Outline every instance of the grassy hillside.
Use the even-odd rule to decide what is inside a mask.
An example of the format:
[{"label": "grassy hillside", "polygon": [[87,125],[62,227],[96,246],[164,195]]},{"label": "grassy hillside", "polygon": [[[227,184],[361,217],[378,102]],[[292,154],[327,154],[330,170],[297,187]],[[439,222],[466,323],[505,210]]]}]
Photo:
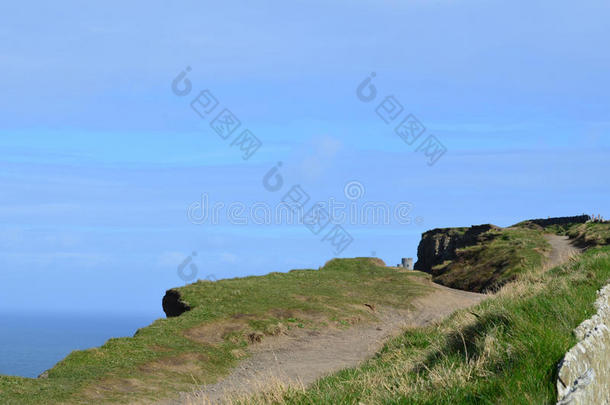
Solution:
[{"label": "grassy hillside", "polygon": [[582,247],[588,247],[601,246],[610,244],[610,223],[606,222],[603,223],[599,222],[588,222],[590,223],[581,224],[569,227],[564,233],[573,239],[575,244]]},{"label": "grassy hillside", "polygon": [[560,235],[565,235],[572,239],[577,246],[584,248],[607,245],[610,244],[610,222],[567,223],[550,225],[542,227],[529,221],[523,221],[513,226],[541,231],[545,233],[552,233]]},{"label": "grassy hillside", "polygon": [[557,365],[563,356],[576,342],[572,330],[596,311],[593,306],[597,290],[610,281],[610,246],[590,250],[568,264],[545,272],[538,268],[518,274],[515,281],[508,284],[497,294],[471,309],[459,311],[438,325],[406,331],[403,335],[390,341],[378,355],[358,368],[345,370],[320,380],[308,389],[277,389],[235,403],[318,404],[337,403],[434,404],[554,404],[556,400],[555,386]]},{"label": "grassy hillside", "polygon": [[545,239],[541,231],[524,227],[512,227],[510,228],[489,230],[478,237],[478,243],[456,250],[456,258],[445,262],[433,267],[431,271],[434,281],[453,288],[477,292],[494,291],[526,270],[541,266],[544,262],[545,254],[550,250],[550,246]]},{"label": "grassy hillside", "polygon": [[[485,231],[475,245],[457,249],[455,258],[434,268],[436,279],[448,285],[478,291],[504,286],[500,292],[471,311],[462,311],[436,326],[411,330],[389,343],[377,357],[359,368],[345,371],[321,380],[308,390],[277,390],[268,394],[281,403],[495,403],[551,403],[554,397],[555,365],[574,342],[571,330],[591,314],[595,291],[610,280],[610,247],[592,248],[570,265],[544,272],[542,262],[549,247],[542,234],[551,230],[525,226]],[[318,270],[301,270],[213,282],[201,281],[175,290],[191,310],[177,317],[158,320],[129,338],[111,339],[101,347],[72,353],[50,370],[46,379],[34,379],[0,376],[0,404],[85,404],[124,403],[138,399],[156,399],[169,396],[179,391],[189,391],[197,384],[210,383],[227,374],[240,359],[248,355],[250,344],[291,329],[347,328],[356,323],[373,320],[373,315],[366,305],[408,308],[413,298],[427,292],[422,273],[398,271],[369,258],[334,259]],[[610,223],[587,223],[563,226],[553,232],[566,234],[584,246],[604,245],[610,241]]]},{"label": "grassy hillside", "polygon": [[177,289],[192,309],[178,317],[157,320],[150,326],[140,329],[133,338],[112,339],[99,348],[73,352],[49,371],[47,379],[34,379],[0,376],[0,404],[39,404],[62,403],[94,404],[124,402],[138,398],[161,398],[177,391],[190,390],[194,384],[213,382],[231,369],[240,357],[248,356],[248,344],[291,328],[345,328],[355,323],[370,320],[373,316],[365,305],[408,307],[413,298],[426,292],[428,288],[414,280],[422,274],[381,267],[380,262],[365,258],[332,260],[319,270],[294,270],[288,273],[272,273],[266,276],[239,278],[214,282],[200,282]]}]

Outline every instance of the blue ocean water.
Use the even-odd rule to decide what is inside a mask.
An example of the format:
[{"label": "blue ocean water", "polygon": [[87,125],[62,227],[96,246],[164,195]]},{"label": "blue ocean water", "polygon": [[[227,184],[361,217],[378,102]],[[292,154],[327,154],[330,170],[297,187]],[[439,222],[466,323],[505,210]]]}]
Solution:
[{"label": "blue ocean water", "polygon": [[161,315],[157,314],[146,315],[140,314],[70,314],[66,313],[58,314],[8,314],[0,313],[0,374],[28,377],[36,377],[46,370],[52,367],[72,351],[101,346],[108,338],[133,336],[137,329],[148,325]]}]

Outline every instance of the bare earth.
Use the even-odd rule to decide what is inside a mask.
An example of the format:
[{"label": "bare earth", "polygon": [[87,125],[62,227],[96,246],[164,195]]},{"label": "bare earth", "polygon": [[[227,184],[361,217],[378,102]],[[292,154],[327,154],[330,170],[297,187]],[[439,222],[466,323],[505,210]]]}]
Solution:
[{"label": "bare earth", "polygon": [[[375,313],[379,322],[356,325],[343,330],[333,329],[318,331],[292,330],[289,335],[264,339],[263,342],[251,346],[251,356],[240,363],[229,376],[217,383],[202,386],[197,393],[182,393],[178,399],[159,401],[158,405],[193,404],[209,404],[219,403],[228,396],[251,394],[262,390],[280,381],[284,384],[307,386],[319,378],[345,368],[354,367],[372,356],[381,349],[387,338],[399,335],[406,327],[420,327],[442,319],[459,309],[471,306],[481,301],[486,295],[448,288],[425,280],[420,280],[433,288],[433,292],[414,300],[414,308],[410,310],[401,310],[393,308],[377,308]],[[547,267],[554,267],[564,262],[580,251],[570,244],[567,237],[552,235],[545,235],[552,248],[548,258]]]},{"label": "bare earth", "polygon": [[401,310],[393,308],[377,308],[375,314],[379,321],[374,323],[358,324],[343,330],[331,329],[320,331],[291,330],[289,335],[267,338],[260,343],[251,346],[251,356],[240,363],[229,376],[217,383],[203,386],[197,394],[182,393],[179,399],[158,402],[162,405],[219,403],[222,399],[235,394],[250,394],[261,390],[279,380],[286,384],[302,385],[306,386],[321,377],[343,369],[356,366],[380,350],[387,338],[397,335],[407,327],[422,326],[443,318],[457,310],[478,303],[486,295],[457,290],[432,283],[426,280],[421,281],[432,287],[435,291],[414,300],[414,308],[410,310]]},{"label": "bare earth", "polygon": [[575,255],[581,252],[581,250],[573,246],[570,242],[568,236],[563,236],[551,234],[544,235],[545,237],[550,244],[552,248],[548,258],[547,267],[551,268],[559,265],[565,262]]}]

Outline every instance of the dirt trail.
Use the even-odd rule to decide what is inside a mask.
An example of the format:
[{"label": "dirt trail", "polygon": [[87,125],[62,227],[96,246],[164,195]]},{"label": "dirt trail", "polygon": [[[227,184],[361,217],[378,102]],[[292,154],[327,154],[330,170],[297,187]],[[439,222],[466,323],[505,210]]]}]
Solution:
[{"label": "dirt trail", "polygon": [[[352,326],[344,330],[331,329],[320,331],[291,331],[290,335],[265,339],[262,343],[251,346],[251,357],[241,362],[231,374],[218,383],[206,385],[196,394],[182,393],[178,399],[162,401],[157,405],[168,405],[185,404],[189,405],[221,403],[227,396],[256,393],[280,381],[285,384],[291,384],[307,386],[319,378],[345,368],[356,366],[380,350],[387,338],[397,335],[407,327],[424,326],[447,316],[459,309],[474,305],[483,299],[485,295],[450,288],[422,280],[421,282],[433,287],[433,291],[425,296],[415,299],[411,310],[400,310],[393,308],[377,309],[378,322]],[[567,237],[555,235],[544,235],[552,247],[546,266],[553,267],[566,261],[580,250],[571,245]]]},{"label": "dirt trail", "polygon": [[551,252],[549,253],[548,260],[546,264],[547,267],[550,268],[557,266],[567,261],[571,257],[581,252],[581,250],[573,246],[569,240],[568,236],[563,236],[551,234],[546,234],[545,237],[550,244],[552,248]]},{"label": "dirt trail", "polygon": [[418,281],[433,288],[432,292],[413,301],[413,310],[400,310],[393,308],[377,309],[378,322],[356,325],[344,330],[332,329],[320,331],[291,331],[291,335],[269,338],[251,347],[252,356],[241,362],[228,377],[217,383],[203,386],[198,394],[181,394],[180,398],[157,403],[165,405],[218,403],[229,395],[254,393],[268,387],[279,380],[285,384],[308,385],[323,376],[346,368],[356,366],[379,351],[388,337],[397,335],[407,327],[416,326],[423,326],[447,316],[456,310],[478,303],[486,295],[457,290],[435,284],[425,280]]}]

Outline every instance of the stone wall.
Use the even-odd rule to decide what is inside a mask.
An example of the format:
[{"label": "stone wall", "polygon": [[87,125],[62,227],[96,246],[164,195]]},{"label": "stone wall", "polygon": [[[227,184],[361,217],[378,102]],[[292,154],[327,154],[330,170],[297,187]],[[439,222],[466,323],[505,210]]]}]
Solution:
[{"label": "stone wall", "polygon": [[578,344],[568,351],[560,365],[557,384],[558,398],[557,404],[561,405],[610,404],[610,283],[598,292],[598,298],[595,304],[597,311],[595,315],[578,326],[574,332],[579,340]]},{"label": "stone wall", "polygon": [[533,219],[527,221],[544,227],[554,225],[561,225],[573,223],[585,223],[592,218],[588,215],[581,215],[579,216],[562,217],[558,217],[543,219]]}]

